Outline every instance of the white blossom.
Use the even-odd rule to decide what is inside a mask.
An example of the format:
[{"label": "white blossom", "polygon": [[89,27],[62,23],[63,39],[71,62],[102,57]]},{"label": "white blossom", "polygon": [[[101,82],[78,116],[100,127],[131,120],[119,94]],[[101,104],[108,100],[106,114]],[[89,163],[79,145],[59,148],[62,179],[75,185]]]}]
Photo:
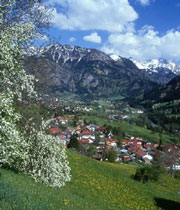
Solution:
[{"label": "white blossom", "polygon": [[[23,24],[14,26],[10,28],[6,26],[5,30],[0,30],[0,166],[5,166],[9,168],[23,172],[31,176],[37,181],[41,181],[49,186],[58,187],[65,185],[65,182],[70,181],[70,168],[67,159],[66,150],[64,147],[57,145],[55,137],[45,134],[46,124],[43,121],[38,132],[33,126],[29,128],[29,125],[24,125],[24,132],[22,133],[19,128],[17,122],[21,119],[21,115],[17,113],[14,107],[14,97],[20,101],[22,100],[22,94],[24,90],[29,97],[36,94],[34,90],[34,77],[26,74],[23,66],[22,53],[21,47],[32,39],[34,26],[31,22],[28,22]],[[0,27],[3,22],[2,19],[3,17],[1,8],[2,8],[0,4]],[[8,6],[13,4],[17,1],[9,0],[7,4]],[[30,133],[28,136],[27,133],[30,129]]]}]

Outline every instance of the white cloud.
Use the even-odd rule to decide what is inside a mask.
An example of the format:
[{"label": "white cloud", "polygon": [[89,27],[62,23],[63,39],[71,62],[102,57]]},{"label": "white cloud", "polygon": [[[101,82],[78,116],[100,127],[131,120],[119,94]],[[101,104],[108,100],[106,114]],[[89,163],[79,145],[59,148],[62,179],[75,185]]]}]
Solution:
[{"label": "white cloud", "polygon": [[76,39],[75,37],[70,37],[69,40],[69,42],[73,42],[77,40]]},{"label": "white cloud", "polygon": [[140,3],[141,4],[144,6],[146,6],[150,4],[150,0],[138,0]]},{"label": "white cloud", "polygon": [[89,35],[83,37],[84,40],[89,42],[100,43],[102,42],[100,41],[102,41],[100,36],[99,36],[97,32],[93,32],[95,33],[92,33]]},{"label": "white cloud", "polygon": [[156,1],[157,0],[136,0],[143,6],[147,6],[151,4],[151,1],[152,3]]},{"label": "white cloud", "polygon": [[138,15],[131,5],[129,4],[128,0],[70,0],[48,0],[48,4],[55,6],[55,4],[60,6],[58,10],[54,8],[54,21],[55,26],[61,29],[68,30],[103,30],[111,32],[119,32],[125,30],[132,30],[134,25],[132,24],[138,17]]},{"label": "white cloud", "polygon": [[180,56],[180,49],[179,45],[180,41],[180,31],[171,30],[166,32],[167,33],[162,36],[160,36],[158,32],[154,30],[155,29],[151,26],[146,26],[137,32],[116,33],[112,33],[109,37],[108,40],[104,45],[102,49],[104,51],[107,53],[113,53],[126,57],[132,57],[139,60],[143,60],[161,57],[171,60],[177,61],[178,63]]}]

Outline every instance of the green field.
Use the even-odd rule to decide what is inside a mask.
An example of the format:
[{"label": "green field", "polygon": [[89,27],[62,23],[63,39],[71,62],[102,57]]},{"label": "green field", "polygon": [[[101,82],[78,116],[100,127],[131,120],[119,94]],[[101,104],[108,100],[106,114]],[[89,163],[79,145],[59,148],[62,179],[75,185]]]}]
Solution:
[{"label": "green field", "polygon": [[72,171],[72,181],[60,189],[51,188],[39,183],[35,183],[32,179],[22,174],[18,174],[4,169],[0,169],[2,175],[0,178],[0,209],[5,210],[69,210],[73,209],[78,210],[120,210],[118,209],[127,210],[140,209],[144,210],[161,209],[160,207],[163,207],[163,202],[165,202],[167,207],[179,207],[180,197],[177,192],[180,187],[180,183],[177,179],[171,178],[165,175],[162,175],[158,183],[150,182],[146,184],[142,184],[132,179],[131,176],[135,172],[135,168],[132,166],[99,162],[72,152],[68,151],[69,158]]},{"label": "green field", "polygon": [[[128,122],[122,121],[110,121],[103,117],[93,116],[81,116],[81,119],[84,119],[94,121],[94,123],[97,123],[97,125],[104,125],[104,124],[118,127],[124,132],[130,135],[132,135],[138,137],[142,137],[154,143],[159,143],[159,133],[153,132],[151,130],[141,127],[130,124]],[[162,135],[163,142],[172,142],[174,137],[169,135],[163,134]]]}]

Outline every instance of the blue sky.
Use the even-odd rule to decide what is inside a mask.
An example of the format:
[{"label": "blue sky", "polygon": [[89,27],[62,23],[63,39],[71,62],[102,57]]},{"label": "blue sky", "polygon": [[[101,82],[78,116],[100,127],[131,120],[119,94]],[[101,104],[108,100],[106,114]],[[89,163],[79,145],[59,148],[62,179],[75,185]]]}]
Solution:
[{"label": "blue sky", "polygon": [[180,0],[101,0],[46,0],[46,4],[53,8],[54,19],[52,20],[53,24],[49,31],[50,36],[55,37],[60,43],[80,46],[89,48],[96,48],[108,53],[112,53],[120,55],[124,57],[132,57],[138,60],[144,60],[154,58],[162,57],[180,64]]}]

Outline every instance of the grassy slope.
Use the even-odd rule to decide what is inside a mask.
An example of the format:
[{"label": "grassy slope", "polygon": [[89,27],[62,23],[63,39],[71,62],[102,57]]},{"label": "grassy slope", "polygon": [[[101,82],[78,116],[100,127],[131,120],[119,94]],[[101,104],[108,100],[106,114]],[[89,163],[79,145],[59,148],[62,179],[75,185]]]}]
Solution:
[{"label": "grassy slope", "polygon": [[2,176],[0,179],[0,209],[5,210],[13,209],[14,210],[54,210],[67,209],[86,210],[127,209],[129,210],[134,209],[150,210],[159,208],[155,204],[154,198],[161,198],[178,202],[178,198],[180,201],[180,196],[176,193],[180,186],[180,182],[177,180],[166,176],[162,176],[158,184],[154,183],[140,184],[129,177],[136,171],[132,166],[106,163],[102,163],[82,156],[72,152],[68,152],[70,162],[72,169],[72,181],[64,187],[60,189],[54,189],[39,183],[35,183],[31,178],[21,174],[16,174],[10,171],[0,169]]},{"label": "grassy slope", "polygon": [[[107,125],[116,126],[120,128],[121,128],[122,131],[127,133],[131,135],[133,135],[137,137],[143,137],[154,143],[159,143],[159,133],[156,133],[148,129],[141,127],[129,124],[128,122],[112,121],[110,121],[104,118],[93,116],[81,116],[82,119],[91,120],[96,121],[98,125],[102,125],[106,124]],[[173,136],[168,135],[164,134],[162,135],[164,142],[172,142]]]}]

